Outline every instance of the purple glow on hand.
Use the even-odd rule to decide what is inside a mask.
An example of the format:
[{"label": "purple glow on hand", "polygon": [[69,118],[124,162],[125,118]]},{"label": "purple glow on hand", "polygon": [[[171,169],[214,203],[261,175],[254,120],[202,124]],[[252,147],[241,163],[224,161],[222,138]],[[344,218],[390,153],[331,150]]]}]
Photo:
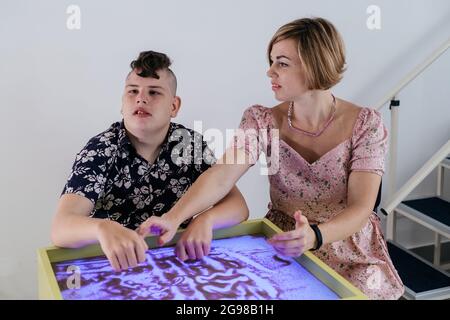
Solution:
[{"label": "purple glow on hand", "polygon": [[[102,256],[54,263],[53,268],[63,299],[144,299],[195,300],[218,299],[250,300],[263,299],[339,299],[335,293],[306,270],[292,258],[279,256],[263,237],[248,236],[230,238],[212,241],[210,254],[201,260],[182,262],[175,257],[173,247],[156,248],[146,251],[147,262],[135,268],[115,273],[106,258]],[[81,285],[79,289],[68,289],[67,284],[68,277],[67,268],[73,264],[80,269]]]},{"label": "purple glow on hand", "polygon": [[153,225],[150,228],[150,232],[154,235],[161,235],[162,231],[162,229],[157,226]]}]

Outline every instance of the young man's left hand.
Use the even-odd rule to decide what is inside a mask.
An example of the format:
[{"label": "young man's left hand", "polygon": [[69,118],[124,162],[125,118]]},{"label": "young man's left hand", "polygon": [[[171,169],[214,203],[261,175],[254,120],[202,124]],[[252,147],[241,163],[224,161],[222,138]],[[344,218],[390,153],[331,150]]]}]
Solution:
[{"label": "young man's left hand", "polygon": [[[198,217],[194,218],[186,229],[182,234],[175,248],[175,253],[180,260],[185,261],[189,259],[193,260],[200,259],[209,254],[212,238],[212,233],[213,227],[212,222],[208,219],[207,215],[199,215]],[[162,217],[152,216],[139,226],[135,231],[143,237],[150,235],[159,235],[158,244],[163,245],[171,240],[174,236],[179,226],[177,222],[171,220],[163,215]]]},{"label": "young man's left hand", "polygon": [[194,260],[200,259],[209,254],[213,235],[213,223],[208,219],[208,215],[200,215],[193,219],[188,226],[177,243],[175,250],[176,255],[180,260],[184,261],[189,259]]}]

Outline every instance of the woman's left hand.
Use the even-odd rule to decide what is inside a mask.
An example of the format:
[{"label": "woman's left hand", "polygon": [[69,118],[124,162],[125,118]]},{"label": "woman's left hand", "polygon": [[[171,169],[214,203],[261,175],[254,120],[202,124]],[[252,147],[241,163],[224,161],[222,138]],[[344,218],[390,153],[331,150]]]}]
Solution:
[{"label": "woman's left hand", "polygon": [[314,248],[316,240],[314,232],[310,226],[306,217],[302,215],[300,209],[294,213],[294,217],[296,222],[295,230],[274,235],[272,238],[268,239],[268,241],[274,248],[277,252],[283,255],[288,256],[296,257],[301,256],[304,252]]}]

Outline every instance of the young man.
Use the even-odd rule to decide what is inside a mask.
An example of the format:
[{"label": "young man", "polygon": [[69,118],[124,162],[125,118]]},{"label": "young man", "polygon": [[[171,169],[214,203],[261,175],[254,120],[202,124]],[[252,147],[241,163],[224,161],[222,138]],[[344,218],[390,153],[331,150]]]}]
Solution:
[{"label": "young man", "polygon": [[[122,102],[123,121],[112,124],[110,128],[90,139],[86,146],[78,153],[70,175],[62,193],[52,225],[51,235],[52,241],[56,246],[73,248],[99,242],[103,251],[116,271],[127,269],[145,261],[145,252],[148,248],[144,238],[135,230],[151,216],[160,216],[169,211],[172,207],[197,178],[215,162],[214,155],[203,140],[201,135],[179,124],[171,122],[180,109],[181,101],[176,94],[177,80],[170,67],[171,62],[165,54],[147,50],[131,63],[131,71],[127,77]],[[188,226],[177,245],[176,252],[181,260],[201,258],[209,253],[213,229],[236,224],[248,218],[248,210],[244,198],[235,186],[223,201],[205,211],[191,221],[184,221],[183,227]]]}]

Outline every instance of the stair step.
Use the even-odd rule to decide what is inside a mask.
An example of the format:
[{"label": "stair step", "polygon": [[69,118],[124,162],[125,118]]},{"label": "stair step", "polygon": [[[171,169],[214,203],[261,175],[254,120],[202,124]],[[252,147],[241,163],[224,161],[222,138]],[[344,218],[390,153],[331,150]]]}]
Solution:
[{"label": "stair step", "polygon": [[444,236],[448,238],[450,237],[450,203],[438,197],[427,198],[404,201],[395,209],[413,220],[431,229],[440,233]]},{"label": "stair step", "polygon": [[450,227],[450,203],[440,198],[436,197],[432,197],[430,198],[426,198],[413,200],[403,201],[402,203],[416,210],[421,212],[426,215]]},{"label": "stair step", "polygon": [[391,241],[387,241],[389,253],[396,269],[405,286],[405,297],[409,299],[450,299],[450,276],[446,273],[434,267],[433,265],[397,244]]},{"label": "stair step", "polygon": [[450,169],[450,156],[446,158],[442,161],[442,165],[445,167]]}]

